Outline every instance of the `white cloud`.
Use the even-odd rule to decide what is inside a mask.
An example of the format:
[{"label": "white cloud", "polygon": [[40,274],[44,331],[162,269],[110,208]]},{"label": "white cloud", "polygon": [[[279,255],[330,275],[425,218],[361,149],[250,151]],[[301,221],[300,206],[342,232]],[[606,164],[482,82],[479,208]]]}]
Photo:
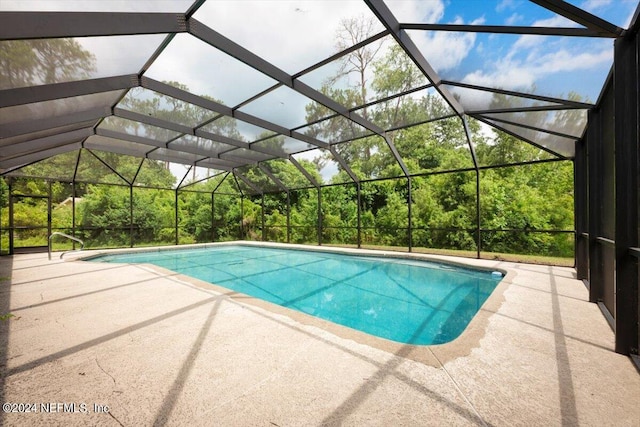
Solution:
[{"label": "white cloud", "polygon": [[[412,32],[412,38],[435,70],[439,73],[442,73],[455,68],[466,58],[474,46],[476,39],[476,33],[460,33],[439,31],[441,32]],[[484,19],[478,19],[470,23],[473,25],[479,25],[483,23]],[[464,24],[463,20],[458,17],[452,24]]]},{"label": "white cloud", "polygon": [[[294,0],[286,1],[270,2],[248,2],[244,1],[226,2],[206,2],[193,17],[256,54],[292,74],[297,72],[336,52],[335,37],[342,19],[374,16],[366,5],[359,1],[340,1],[339,6],[333,2],[315,2]],[[383,25],[375,19],[374,33],[384,30]]]},{"label": "white cloud", "polygon": [[509,9],[515,9],[516,7],[514,0],[502,0],[497,4],[495,9],[497,13],[501,13]]},{"label": "white cloud", "polygon": [[169,80],[178,81],[187,86],[192,93],[211,96],[221,101],[228,106],[233,106],[255,94],[275,84],[274,80],[236,60],[207,44],[188,34],[178,34],[144,75],[162,81]]},{"label": "white cloud", "polygon": [[445,7],[443,1],[439,0],[430,1],[412,0],[387,0],[386,3],[398,21],[404,23],[435,23],[441,20],[444,15]]},{"label": "white cloud", "polygon": [[184,13],[190,6],[194,0],[150,0],[146,1],[138,0],[134,1],[128,0],[25,0],[3,0],[0,3],[0,10],[5,11],[82,11],[91,12],[98,11],[121,12],[153,12]]},{"label": "white cloud", "polygon": [[[475,85],[512,90],[521,90],[528,91],[541,79],[557,73],[566,73],[592,69],[612,61],[612,50],[606,48],[593,52],[574,53],[564,49],[542,53],[538,51],[529,54],[526,59],[522,60],[507,57],[497,62],[491,70],[477,70],[466,75],[461,81]],[[473,94],[463,92],[459,93],[463,97],[462,102],[466,108],[477,109],[487,108],[493,95],[481,93]]]},{"label": "white cloud", "polygon": [[508,25],[516,25],[521,22],[522,22],[524,18],[523,15],[517,14],[518,13],[513,13],[510,17],[505,20],[505,24]]},{"label": "white cloud", "polygon": [[539,57],[534,66],[538,75],[547,74],[560,72],[591,69],[595,66],[611,61],[613,56],[612,51],[608,49],[594,52],[586,52],[577,54],[564,50],[549,53],[543,56]]},{"label": "white cloud", "polygon": [[612,2],[612,0],[585,0],[579,7],[587,11],[592,12],[598,9],[601,9],[605,7],[610,5]]},{"label": "white cloud", "polygon": [[[578,24],[568,19],[561,16],[557,16],[550,18],[536,21],[531,25],[534,27],[578,27]],[[513,50],[525,49],[535,47],[540,44],[540,37],[535,35],[523,35],[513,44]]]}]

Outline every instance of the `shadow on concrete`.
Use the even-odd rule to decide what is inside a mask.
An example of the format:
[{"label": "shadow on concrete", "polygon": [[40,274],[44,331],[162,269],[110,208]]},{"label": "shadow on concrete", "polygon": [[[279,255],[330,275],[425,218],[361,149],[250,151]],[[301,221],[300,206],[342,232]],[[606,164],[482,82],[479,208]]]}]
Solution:
[{"label": "shadow on concrete", "polygon": [[[379,362],[355,351],[316,335],[306,330],[271,316],[249,305],[234,301],[235,296],[228,301],[241,305],[246,309],[257,315],[265,318],[273,322],[307,336],[324,344],[338,349],[350,355],[366,362],[376,367],[378,371],[364,384],[349,397],[341,405],[322,421],[319,425],[339,425],[365,401],[368,395],[374,392],[383,379],[390,376],[404,383],[428,398],[441,403],[470,422],[479,425],[487,425],[475,412],[448,399],[437,392],[432,390],[408,376],[396,370],[399,365],[403,363],[403,358],[408,357],[415,347],[407,344],[394,353],[395,357],[386,363]],[[429,319],[425,319],[416,332],[417,335],[426,325]]]},{"label": "shadow on concrete", "polygon": [[153,426],[162,426],[166,425],[189,376],[202,345],[210,330],[215,317],[222,301],[222,298],[217,298],[212,308],[193,345],[173,383],[166,395],[155,418]]},{"label": "shadow on concrete", "polygon": [[559,389],[560,407],[563,426],[574,426],[579,424],[571,368],[567,348],[567,343],[565,338],[562,317],[557,289],[556,279],[553,270],[550,266],[549,271],[551,290],[553,319],[555,346]]},{"label": "shadow on concrete", "polygon": [[[114,265],[104,268],[95,269],[79,272],[73,274],[69,274],[54,276],[47,276],[46,279],[49,280],[59,279],[69,277],[75,277],[80,276],[84,274],[93,274],[97,272],[104,271],[112,271],[115,269],[128,267],[129,266],[124,264],[122,265]],[[40,282],[43,280],[40,276],[38,279],[20,282],[16,282],[11,285],[16,286],[35,283]],[[41,265],[35,265],[30,268],[37,268],[42,267]],[[12,271],[24,270],[28,268],[22,268],[20,269],[15,269]]]},{"label": "shadow on concrete", "polygon": [[155,281],[159,278],[169,278],[172,276],[178,276],[177,272],[175,275],[170,275],[160,276],[148,279],[140,280],[111,287],[105,288],[99,290],[82,293],[73,295],[66,297],[25,306],[12,309],[12,312],[14,312],[37,307],[44,306],[61,302],[74,299],[109,291],[122,288],[144,283]]},{"label": "shadow on concrete", "polygon": [[533,323],[497,312],[489,310],[482,310],[490,312],[493,315],[497,315],[501,317],[509,319],[522,324],[546,331],[553,334],[560,334],[564,337],[570,340],[576,341],[608,352],[615,353],[613,348],[594,343],[571,335],[566,334],[562,334],[556,330],[542,326],[538,324]]},{"label": "shadow on concrete", "polygon": [[221,295],[208,298],[152,318],[102,336],[68,348],[24,364],[6,371],[6,377],[10,376],[33,369],[39,366],[84,350],[138,330],[192,310],[212,302],[218,299],[226,298],[226,295]]},{"label": "shadow on concrete", "polygon": [[[2,316],[0,319],[0,403],[5,403],[5,382],[7,374],[8,352],[9,336],[11,317],[5,318],[10,315],[11,297],[11,283],[13,263],[13,256],[2,256],[0,259],[0,316]],[[4,424],[4,411],[0,411],[0,426]]]},{"label": "shadow on concrete", "polygon": [[[378,371],[374,374],[354,392],[337,408],[321,422],[321,425],[341,425],[349,415],[355,412],[365,401],[383,382],[386,377],[392,376],[398,378],[396,370],[402,363],[404,358],[408,356],[414,348],[410,344],[402,347],[394,353],[395,357],[391,359],[386,363],[378,367]],[[474,424],[486,426],[486,422],[477,413],[448,400],[438,393],[428,389],[422,385],[412,382],[411,386],[428,398],[440,402],[462,417]],[[408,342],[414,342],[415,340],[430,323],[435,315],[437,311],[432,311],[415,330],[412,337]],[[455,288],[443,299],[438,309],[446,304],[446,302],[455,292]]]}]

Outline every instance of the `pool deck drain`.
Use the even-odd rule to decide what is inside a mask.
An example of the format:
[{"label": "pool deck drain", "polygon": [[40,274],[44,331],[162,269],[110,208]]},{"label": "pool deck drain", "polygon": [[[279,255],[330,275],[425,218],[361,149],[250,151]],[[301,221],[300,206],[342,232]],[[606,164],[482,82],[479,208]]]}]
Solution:
[{"label": "pool deck drain", "polygon": [[10,411],[0,413],[0,425],[103,425],[107,426],[174,425],[273,426],[312,425],[639,425],[640,376],[629,358],[613,353],[614,335],[596,305],[587,302],[588,292],[570,268],[465,259],[467,263],[511,272],[498,303],[483,306],[482,334],[465,334],[451,345],[425,347],[417,358],[415,346],[379,346],[303,320],[220,288],[211,289],[167,271],[140,266],[49,260],[45,254],[0,257],[0,315],[11,314],[0,320],[0,364],[1,400]]}]

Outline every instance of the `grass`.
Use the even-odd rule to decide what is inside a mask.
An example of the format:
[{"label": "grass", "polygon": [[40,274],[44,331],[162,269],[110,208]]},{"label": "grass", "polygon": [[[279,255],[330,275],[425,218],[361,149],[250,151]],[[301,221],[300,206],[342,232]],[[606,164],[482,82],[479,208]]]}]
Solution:
[{"label": "grass", "polygon": [[[519,254],[488,252],[483,251],[480,255],[481,259],[495,260],[544,265],[548,265],[570,267],[574,267],[574,258],[549,256],[545,255]],[[411,250],[416,253],[421,253],[439,255],[443,255],[473,258],[477,257],[476,251],[415,247]],[[407,247],[362,244],[361,248],[366,249],[381,250],[403,252],[408,252]],[[72,241],[66,239],[61,241],[52,242],[52,251],[72,250]],[[172,244],[167,242],[138,242],[133,247],[163,246]],[[128,246],[109,245],[85,246],[85,249],[128,247]],[[322,244],[328,246],[352,248],[357,248],[357,245],[351,244]],[[24,241],[27,239],[20,241],[21,246],[29,246],[25,243],[36,243]],[[76,245],[77,250],[80,245]]]},{"label": "grass", "polygon": [[[480,252],[480,258],[483,259],[525,263],[569,267],[574,267],[574,258],[539,255],[523,254],[514,254],[487,252]],[[412,252],[437,255],[455,256],[469,258],[477,258],[477,251],[445,249],[427,248],[420,247],[418,248],[412,248]],[[407,247],[388,246],[380,245],[361,245],[361,248],[366,249],[381,250],[403,252],[408,252]],[[326,246],[357,248],[357,245],[341,244],[322,244]]]}]

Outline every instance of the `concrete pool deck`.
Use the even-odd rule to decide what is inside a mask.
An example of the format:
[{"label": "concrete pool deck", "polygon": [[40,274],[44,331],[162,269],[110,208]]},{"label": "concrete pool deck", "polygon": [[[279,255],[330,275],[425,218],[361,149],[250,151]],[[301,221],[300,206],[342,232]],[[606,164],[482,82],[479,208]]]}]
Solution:
[{"label": "concrete pool deck", "polygon": [[596,304],[589,303],[587,290],[571,268],[464,259],[466,263],[511,272],[498,298],[481,308],[482,319],[451,346],[416,347],[407,345],[378,345],[272,306],[168,271],[144,266],[49,260],[46,253],[0,257],[0,315],[12,314],[0,322],[0,398],[10,412],[0,413],[0,425],[78,425],[133,426],[156,425],[290,426],[327,425],[640,425],[640,376],[630,359],[614,352],[614,335]]}]

